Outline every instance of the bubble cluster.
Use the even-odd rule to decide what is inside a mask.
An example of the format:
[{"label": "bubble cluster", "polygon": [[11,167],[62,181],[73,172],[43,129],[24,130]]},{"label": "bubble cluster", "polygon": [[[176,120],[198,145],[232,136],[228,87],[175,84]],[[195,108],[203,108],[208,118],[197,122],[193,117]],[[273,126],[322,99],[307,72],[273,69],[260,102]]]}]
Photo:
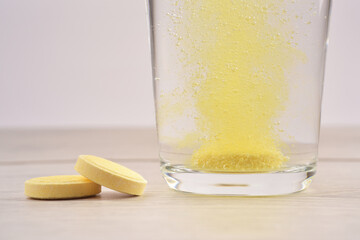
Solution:
[{"label": "bubble cluster", "polygon": [[[294,32],[288,25],[289,13],[285,10],[283,0],[178,0],[174,2],[174,11],[168,15],[173,21],[174,27],[172,31],[174,41],[178,50],[178,57],[184,72],[184,81],[186,92],[180,91],[170,93],[178,99],[178,103],[167,107],[176,112],[176,106],[186,103],[194,108],[192,117],[197,128],[180,142],[182,146],[199,146],[193,154],[189,164],[191,168],[209,171],[265,171],[279,169],[287,159],[280,150],[280,141],[278,125],[275,121],[285,109],[288,96],[288,82],[286,78],[286,71],[300,59],[303,54],[295,48]],[[180,99],[187,99],[183,103]]]}]

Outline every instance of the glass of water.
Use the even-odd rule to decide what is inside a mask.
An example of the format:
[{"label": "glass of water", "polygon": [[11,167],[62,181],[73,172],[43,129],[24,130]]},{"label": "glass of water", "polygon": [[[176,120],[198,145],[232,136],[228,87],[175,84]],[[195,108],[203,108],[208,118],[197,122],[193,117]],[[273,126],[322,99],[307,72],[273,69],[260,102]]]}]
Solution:
[{"label": "glass of water", "polygon": [[287,194],[303,190],[309,185],[316,171],[321,107],[328,25],[331,0],[148,0],[148,6],[158,135],[160,146],[161,171],[169,187],[181,191],[201,194],[262,196]]}]

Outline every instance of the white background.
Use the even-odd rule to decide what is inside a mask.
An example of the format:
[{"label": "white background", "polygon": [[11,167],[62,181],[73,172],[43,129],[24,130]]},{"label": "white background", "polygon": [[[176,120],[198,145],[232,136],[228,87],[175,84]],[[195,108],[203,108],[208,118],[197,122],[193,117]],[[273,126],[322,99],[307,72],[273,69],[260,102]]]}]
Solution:
[{"label": "white background", "polygon": [[[89,127],[154,126],[155,122],[150,62],[144,0],[0,0],[0,128],[17,127]],[[324,125],[351,125],[360,124],[360,13],[360,0],[334,0],[333,4],[324,94],[322,121]]]}]

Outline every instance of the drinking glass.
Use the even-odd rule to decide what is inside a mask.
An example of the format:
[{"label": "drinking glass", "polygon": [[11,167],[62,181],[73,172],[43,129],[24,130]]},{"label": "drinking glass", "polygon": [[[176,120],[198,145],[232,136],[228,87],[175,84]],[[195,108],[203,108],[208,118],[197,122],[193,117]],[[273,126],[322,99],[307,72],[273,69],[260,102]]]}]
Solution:
[{"label": "drinking glass", "polygon": [[303,190],[309,185],[316,171],[318,148],[322,95],[329,15],[331,0],[147,0],[152,56],[152,65],[157,124],[162,174],[170,188],[181,191],[200,194],[260,196],[289,194]]}]

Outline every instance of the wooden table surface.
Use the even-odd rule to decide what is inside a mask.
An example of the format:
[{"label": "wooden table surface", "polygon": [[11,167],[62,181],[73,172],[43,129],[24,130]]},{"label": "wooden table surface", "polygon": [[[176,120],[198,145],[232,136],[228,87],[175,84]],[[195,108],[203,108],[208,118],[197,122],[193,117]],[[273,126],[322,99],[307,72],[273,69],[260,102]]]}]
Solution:
[{"label": "wooden table surface", "polygon": [[[286,196],[270,197],[227,197],[203,196],[180,193],[169,189],[160,176],[155,133],[154,129],[42,130],[0,130],[0,240],[21,239],[172,239],[353,239],[360,239],[360,126],[351,128],[325,128],[322,132],[318,172],[310,188],[302,192]],[[28,199],[23,195],[23,185],[25,180],[40,176],[66,174],[77,174],[73,168],[79,154],[92,154],[109,158],[141,173],[149,181],[145,194],[139,197],[134,197],[104,189],[100,195],[92,198],[74,200],[44,201]]]}]

